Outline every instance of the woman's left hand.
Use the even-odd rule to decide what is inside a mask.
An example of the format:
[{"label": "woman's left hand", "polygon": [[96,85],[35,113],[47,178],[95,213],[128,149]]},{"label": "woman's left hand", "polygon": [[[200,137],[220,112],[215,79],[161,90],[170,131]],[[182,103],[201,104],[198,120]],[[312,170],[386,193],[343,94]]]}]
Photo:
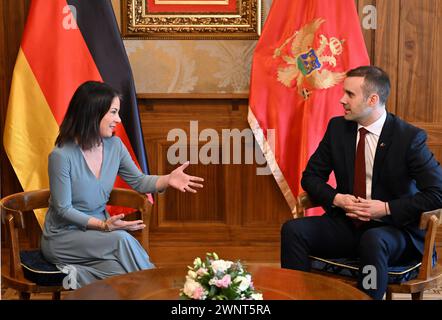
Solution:
[{"label": "woman's left hand", "polygon": [[109,231],[118,230],[123,230],[134,231],[138,230],[143,229],[146,227],[142,220],[128,221],[121,220],[123,219],[125,215],[123,214],[119,214],[110,217],[104,222],[107,226],[107,230]]},{"label": "woman's left hand", "polygon": [[189,160],[182,165],[173,171],[169,174],[168,185],[183,192],[190,192],[194,193],[198,192],[192,188],[203,188],[203,185],[196,182],[203,182],[204,180],[203,178],[187,175],[189,174],[184,173],[184,169],[186,169],[189,165]]}]

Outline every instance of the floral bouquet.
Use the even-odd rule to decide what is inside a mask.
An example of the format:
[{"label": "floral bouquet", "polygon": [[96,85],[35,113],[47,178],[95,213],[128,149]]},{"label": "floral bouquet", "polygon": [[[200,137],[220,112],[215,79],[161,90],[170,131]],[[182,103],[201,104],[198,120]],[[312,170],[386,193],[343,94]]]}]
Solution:
[{"label": "floral bouquet", "polygon": [[261,293],[256,292],[250,275],[239,261],[235,262],[222,260],[219,259],[217,253],[207,253],[205,261],[202,261],[199,257],[194,260],[193,267],[188,267],[189,269],[183,289],[180,290],[180,296],[185,299],[206,300],[204,299],[217,300],[262,300],[263,298]]}]

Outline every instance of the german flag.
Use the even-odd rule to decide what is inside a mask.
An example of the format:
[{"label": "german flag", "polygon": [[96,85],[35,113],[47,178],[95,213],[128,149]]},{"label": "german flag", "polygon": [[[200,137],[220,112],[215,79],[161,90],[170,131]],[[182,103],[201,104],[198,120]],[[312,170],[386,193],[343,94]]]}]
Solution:
[{"label": "german flag", "polygon": [[[104,81],[119,91],[123,97],[120,114],[122,121],[115,132],[125,144],[135,162],[144,173],[148,174],[148,168],[137,105],[132,73],[110,0],[83,1],[79,0],[32,0],[20,48],[14,69],[4,132],[4,147],[24,191],[49,187],[49,183],[47,171],[49,154],[54,146],[55,139],[71,98],[78,86],[89,80]],[[125,187],[123,180],[117,180],[116,186]],[[44,218],[37,216],[41,225]]]}]

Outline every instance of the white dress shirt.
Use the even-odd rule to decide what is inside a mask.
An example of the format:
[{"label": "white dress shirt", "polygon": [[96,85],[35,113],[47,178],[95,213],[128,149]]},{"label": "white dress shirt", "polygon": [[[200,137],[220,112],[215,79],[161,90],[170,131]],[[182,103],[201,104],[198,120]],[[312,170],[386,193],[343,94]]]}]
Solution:
[{"label": "white dress shirt", "polygon": [[[365,127],[364,127],[368,132],[365,137],[365,154],[366,176],[366,199],[371,200],[372,183],[373,169],[374,160],[376,152],[378,142],[383,126],[385,122],[387,113],[384,111],[380,118],[370,125]],[[359,129],[363,127],[362,125],[358,124],[358,128],[356,142],[356,148],[359,141]]]}]

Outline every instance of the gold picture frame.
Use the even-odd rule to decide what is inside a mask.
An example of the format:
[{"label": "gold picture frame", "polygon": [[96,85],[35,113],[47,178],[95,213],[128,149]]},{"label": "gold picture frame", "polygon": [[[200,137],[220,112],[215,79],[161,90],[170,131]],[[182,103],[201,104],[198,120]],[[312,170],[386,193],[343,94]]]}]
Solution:
[{"label": "gold picture frame", "polygon": [[263,22],[263,15],[262,0],[122,0],[122,38],[127,39],[259,39]]}]

